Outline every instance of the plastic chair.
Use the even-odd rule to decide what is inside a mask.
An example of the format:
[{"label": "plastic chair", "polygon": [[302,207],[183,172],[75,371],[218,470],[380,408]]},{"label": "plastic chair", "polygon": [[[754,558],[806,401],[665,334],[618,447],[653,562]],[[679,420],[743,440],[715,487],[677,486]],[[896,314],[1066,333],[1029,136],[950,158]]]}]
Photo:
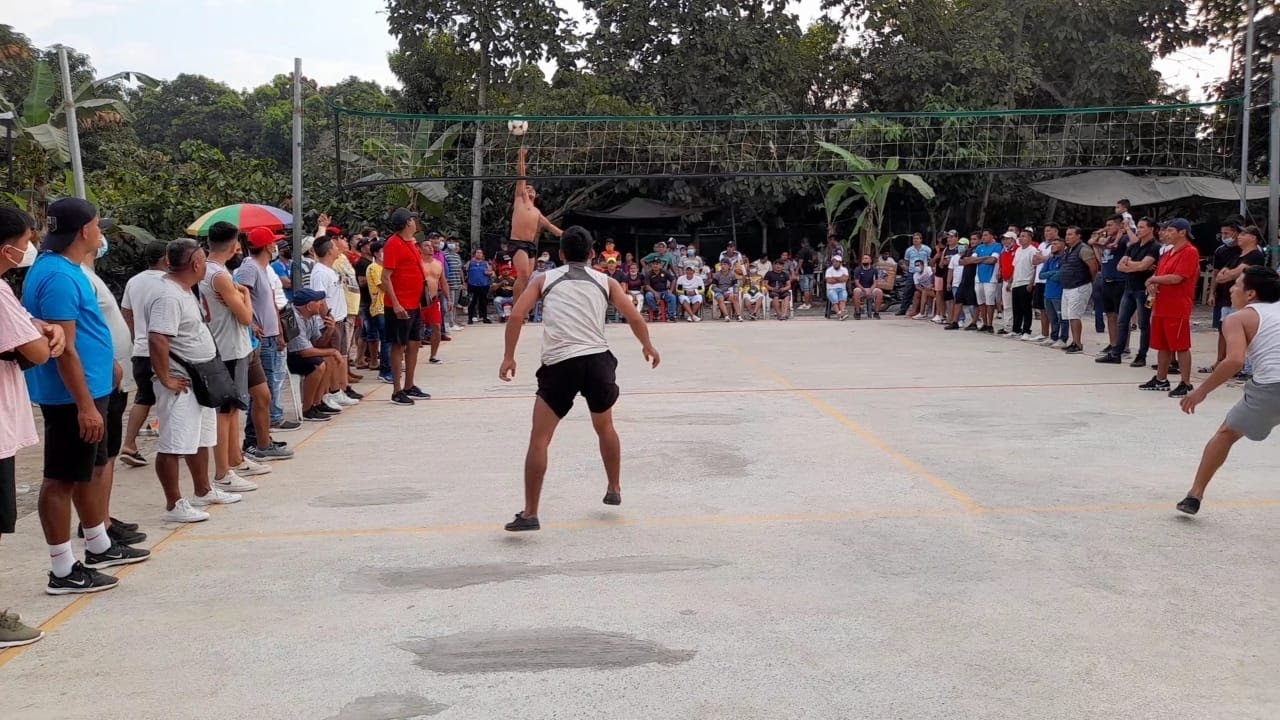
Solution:
[{"label": "plastic chair", "polygon": [[296,421],[301,422],[303,413],[302,402],[302,393],[301,391],[303,376],[292,373],[289,373],[290,385],[290,393]]}]

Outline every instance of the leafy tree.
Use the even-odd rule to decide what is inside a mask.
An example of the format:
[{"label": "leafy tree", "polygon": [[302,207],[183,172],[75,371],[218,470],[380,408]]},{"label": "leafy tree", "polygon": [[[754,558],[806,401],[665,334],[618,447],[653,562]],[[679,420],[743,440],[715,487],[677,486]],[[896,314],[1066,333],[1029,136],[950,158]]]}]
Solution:
[{"label": "leafy tree", "polygon": [[[882,167],[833,144],[822,142],[821,147],[842,157],[850,170],[859,173],[851,179],[833,182],[826,193],[825,208],[829,227],[834,225],[841,215],[857,201],[862,201],[864,205],[850,234],[850,241],[861,233],[860,255],[878,255],[886,205],[890,191],[896,184],[909,184],[927,200],[934,196],[934,190],[922,177],[912,174],[895,174],[899,166],[898,158],[889,158]],[[872,174],[881,171],[891,174]]]}]

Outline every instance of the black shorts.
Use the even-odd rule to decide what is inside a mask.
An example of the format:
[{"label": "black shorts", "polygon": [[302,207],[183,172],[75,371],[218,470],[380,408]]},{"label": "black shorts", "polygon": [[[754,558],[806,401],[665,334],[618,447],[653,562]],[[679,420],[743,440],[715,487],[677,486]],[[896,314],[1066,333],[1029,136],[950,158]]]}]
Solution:
[{"label": "black shorts", "polygon": [[[89,482],[92,478],[94,468],[108,464],[107,437],[96,443],[87,443],[81,440],[77,407],[74,403],[63,405],[41,405],[45,431],[43,478],[68,482]],[[109,396],[104,396],[93,401],[104,422],[108,416]]]},{"label": "black shorts", "polygon": [[558,418],[564,418],[573,406],[575,397],[580,393],[584,398],[592,414],[604,413],[613,407],[619,395],[616,377],[617,360],[610,351],[570,358],[561,362],[540,367],[536,374],[538,385],[537,395],[548,405]]},{"label": "black shorts", "polygon": [[1104,312],[1108,314],[1118,313],[1120,308],[1121,301],[1123,297],[1126,285],[1125,281],[1104,281],[1102,289]]},{"label": "black shorts", "polygon": [[252,352],[248,357],[247,388],[253,388],[267,383],[265,371],[260,359],[260,348]]},{"label": "black shorts", "polygon": [[290,373],[305,377],[309,375],[324,364],[323,358],[314,357],[307,358],[291,352],[287,354],[286,363],[287,368]]},{"label": "black shorts", "polygon": [[1044,298],[1046,283],[1039,283],[1034,286],[1032,293],[1032,308],[1035,310],[1045,310]]},{"label": "black shorts", "polygon": [[109,460],[118,456],[122,446],[123,434],[123,418],[128,405],[128,393],[120,391],[114,391],[109,397],[107,412],[104,417],[106,437],[106,453]]},{"label": "black shorts", "polygon": [[953,286],[948,285],[944,287],[943,298],[945,302],[951,302],[955,300],[955,295]]},{"label": "black shorts", "polygon": [[508,244],[512,255],[519,251],[524,251],[530,260],[534,259],[538,254],[538,246],[536,242],[531,242],[513,239],[509,239]]},{"label": "black shorts", "polygon": [[137,388],[135,396],[135,404],[143,406],[152,407],[156,405],[156,399],[152,380],[153,372],[149,357],[132,357],[132,374]]},{"label": "black shorts", "polygon": [[[236,391],[240,398],[241,402],[248,406],[248,371],[249,363],[248,356],[245,358],[234,360],[223,360],[224,364],[233,381]],[[218,414],[228,414],[239,408],[228,405],[217,410]]]},{"label": "black shorts", "polygon": [[965,306],[973,306],[978,305],[978,300],[975,286],[971,285],[961,285],[956,298],[958,302]]},{"label": "black shorts", "polygon": [[16,462],[16,456],[0,459],[0,535],[14,533],[17,518],[16,503],[16,480],[15,476]]},{"label": "black shorts", "polygon": [[406,345],[413,342],[421,342],[423,334],[423,318],[419,307],[407,310],[409,317],[405,319],[400,318],[392,311],[385,312],[386,336],[386,341],[394,345]]}]

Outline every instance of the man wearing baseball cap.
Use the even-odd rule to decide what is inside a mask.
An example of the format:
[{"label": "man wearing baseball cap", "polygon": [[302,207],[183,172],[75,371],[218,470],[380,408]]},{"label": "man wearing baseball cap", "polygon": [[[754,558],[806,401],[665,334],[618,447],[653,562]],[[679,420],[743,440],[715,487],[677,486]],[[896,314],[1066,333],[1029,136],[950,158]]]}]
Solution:
[{"label": "man wearing baseball cap", "polygon": [[[284,355],[285,341],[282,335],[277,300],[272,279],[275,274],[272,265],[278,253],[278,245],[285,238],[266,228],[260,227],[251,230],[247,235],[249,258],[235,270],[235,280],[249,291],[254,331],[258,333],[259,346],[257,353],[269,391],[268,421],[271,429],[282,431],[296,430],[300,426],[298,422],[286,420],[279,399],[287,374]],[[257,419],[261,410],[250,392],[250,415],[256,420],[246,426],[246,452],[256,460],[274,460],[285,453],[269,451],[275,446],[257,430]]]},{"label": "man wearing baseball cap", "polygon": [[[289,372],[303,377],[302,392],[303,419],[312,422],[327,422],[331,416],[340,413],[341,407],[325,404],[325,395],[340,391],[345,383],[346,364],[339,351],[333,348],[331,340],[335,331],[333,318],[329,316],[325,292],[307,288],[295,290],[291,306],[284,311],[292,314],[293,326],[297,328],[297,334],[288,339],[287,365]],[[323,338],[329,341],[329,347],[321,348],[314,345]]]},{"label": "man wearing baseball cap", "polygon": [[[1191,384],[1191,316],[1194,305],[1200,258],[1198,250],[1192,242],[1193,238],[1191,224],[1185,218],[1177,218],[1167,224],[1173,242],[1170,250],[1159,259],[1155,273],[1145,284],[1148,296],[1152,298],[1151,347],[1158,351],[1157,374],[1149,381],[1141,385],[1140,389],[1152,391],[1164,391],[1174,398],[1186,397],[1194,388]],[[1176,356],[1181,376],[1181,383],[1171,391],[1167,377],[1170,363]]]},{"label": "man wearing baseball cap", "polygon": [[[25,371],[31,399],[40,405],[45,426],[44,479],[39,498],[39,513],[52,565],[45,591],[50,594],[75,594],[111,589],[118,580],[96,570],[147,560],[149,553],[113,543],[107,532],[107,487],[105,474],[97,470],[108,462],[104,419],[114,384],[114,355],[112,339],[89,279],[81,268],[81,260],[94,256],[103,244],[96,207],[82,199],[68,198],[52,202],[47,211],[48,230],[42,249],[23,282],[23,304],[32,315],[60,327],[71,341],[57,360]],[[86,549],[84,565],[75,560],[71,545],[71,508],[74,503],[84,529]]]}]

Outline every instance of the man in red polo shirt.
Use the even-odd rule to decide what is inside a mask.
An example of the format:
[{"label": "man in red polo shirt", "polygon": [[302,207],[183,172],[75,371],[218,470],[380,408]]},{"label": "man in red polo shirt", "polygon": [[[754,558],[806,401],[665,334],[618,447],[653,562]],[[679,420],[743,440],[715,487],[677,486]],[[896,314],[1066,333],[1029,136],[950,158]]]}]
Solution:
[{"label": "man in red polo shirt", "polygon": [[[1157,374],[1149,381],[1139,386],[1143,390],[1166,391],[1171,398],[1183,398],[1194,389],[1191,383],[1191,315],[1194,306],[1200,259],[1197,248],[1190,242],[1193,238],[1189,221],[1178,217],[1166,224],[1172,243],[1170,250],[1160,257],[1155,274],[1146,281],[1146,292],[1151,301],[1151,348],[1158,351]],[[1170,363],[1176,355],[1181,376],[1181,383],[1171,391],[1167,376]]]},{"label": "man in red polo shirt", "polygon": [[393,390],[391,402],[398,405],[412,406],[415,399],[430,399],[429,395],[420,390],[413,382],[423,330],[423,318],[419,310],[425,284],[426,271],[421,253],[414,238],[417,228],[417,214],[401,207],[392,213],[389,225],[394,234],[388,240],[384,248],[382,284],[387,310],[385,317],[387,341],[391,344],[390,359]]}]

